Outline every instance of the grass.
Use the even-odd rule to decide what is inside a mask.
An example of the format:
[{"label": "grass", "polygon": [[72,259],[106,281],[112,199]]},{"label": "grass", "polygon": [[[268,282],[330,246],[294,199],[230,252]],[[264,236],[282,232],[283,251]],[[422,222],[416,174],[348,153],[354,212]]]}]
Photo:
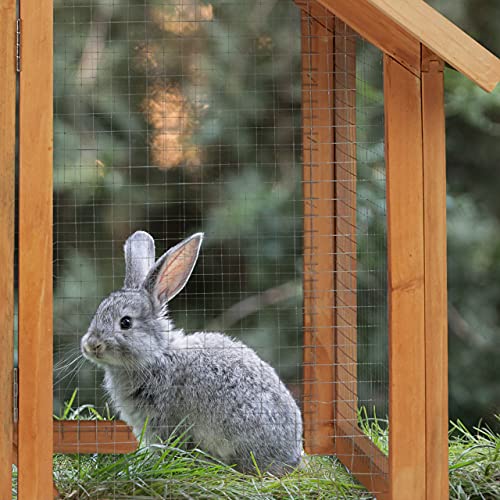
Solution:
[{"label": "grass", "polygon": [[[495,433],[486,427],[476,427],[473,433],[460,422],[451,423],[449,455],[450,483],[450,498],[463,500],[472,499],[484,499],[491,500],[500,498],[500,435]],[[500,416],[495,417],[500,421]]]},{"label": "grass", "polygon": [[[184,498],[203,499],[367,499],[374,498],[353,479],[339,461],[332,457],[309,457],[306,466],[281,479],[262,473],[257,469],[254,475],[241,474],[229,466],[212,459],[200,450],[186,451],[184,446],[185,436],[176,436],[163,444],[148,448],[142,447],[127,455],[54,455],[54,475],[56,484],[63,499],[152,499],[180,499]],[[478,427],[471,431],[458,421],[452,424],[450,434],[450,498],[459,500],[500,499],[500,436],[485,427]],[[369,418],[365,411],[360,411],[360,426],[382,451],[387,452],[388,438],[386,422],[373,417]],[[87,406],[74,409],[70,400],[59,418],[103,418],[94,408]]]},{"label": "grass", "polygon": [[327,458],[318,458],[308,465],[307,470],[293,473],[280,479],[267,475],[245,475],[237,472],[229,466],[211,460],[199,451],[187,452],[174,440],[164,446],[152,451],[143,449],[127,455],[117,456],[94,455],[90,456],[56,456],[54,460],[56,483],[64,498],[211,498],[215,499],[224,498],[232,499],[255,498],[342,498],[353,499],[370,498],[363,488],[356,484],[342,467],[334,460]]}]

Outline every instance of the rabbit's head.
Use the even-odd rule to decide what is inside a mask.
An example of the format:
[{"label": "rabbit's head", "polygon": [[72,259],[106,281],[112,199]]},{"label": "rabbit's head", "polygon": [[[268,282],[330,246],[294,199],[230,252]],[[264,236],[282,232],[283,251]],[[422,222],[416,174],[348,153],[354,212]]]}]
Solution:
[{"label": "rabbit's head", "polygon": [[168,344],[168,337],[173,327],[167,316],[167,304],[183,289],[189,278],[197,261],[203,237],[202,233],[195,234],[170,249],[155,262],[154,239],[146,232],[138,231],[129,237],[125,244],[126,275],[123,289],[112,293],[102,301],[88,329],[81,342],[81,349],[84,356],[98,365],[107,366],[119,366],[130,364],[139,364],[160,354]]}]

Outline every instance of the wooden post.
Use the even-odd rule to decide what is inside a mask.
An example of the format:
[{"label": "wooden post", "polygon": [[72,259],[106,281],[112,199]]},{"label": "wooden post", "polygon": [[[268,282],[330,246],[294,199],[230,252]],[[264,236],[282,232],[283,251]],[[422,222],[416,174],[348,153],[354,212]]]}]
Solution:
[{"label": "wooden post", "polygon": [[335,52],[334,63],[335,87],[334,98],[335,186],[334,206],[335,228],[335,254],[334,263],[335,285],[335,333],[334,354],[336,369],[336,386],[335,417],[336,435],[338,434],[337,427],[342,427],[347,435],[353,435],[353,428],[357,428],[357,293],[356,266],[357,259],[356,244],[356,110],[356,34],[344,23],[336,17],[335,24]]},{"label": "wooden post", "polygon": [[2,68],[2,77],[0,81],[0,276],[0,322],[2,329],[0,336],[0,389],[2,393],[0,404],[0,498],[12,498],[12,466],[11,455],[13,435],[13,405],[14,333],[14,246],[15,239],[14,228],[15,193],[15,137],[16,115],[16,72],[15,57],[16,35],[16,0],[4,0],[0,7],[0,68]]},{"label": "wooden post", "polygon": [[424,500],[426,496],[426,461],[425,347],[424,243],[424,208],[421,87],[420,79],[389,56],[384,55],[384,78],[387,186],[389,322],[389,362],[390,366],[389,401],[389,457],[391,496],[392,500]]},{"label": "wooden post", "polygon": [[335,278],[333,270],[334,256],[334,199],[333,74],[334,53],[333,34],[333,16],[325,11],[319,20],[302,11],[302,18],[303,135],[304,237],[304,433],[307,454],[331,454],[334,450],[334,429],[335,373],[334,366]]},{"label": "wooden post", "polygon": [[53,110],[52,106],[53,2],[48,0],[21,0],[20,13],[22,20],[22,58],[20,80],[19,185],[19,355],[18,496],[19,500],[48,499],[52,494],[52,414],[53,410],[52,385],[52,209],[52,130]]},{"label": "wooden post", "polygon": [[426,437],[427,499],[447,499],[449,495],[448,462],[448,374],[447,311],[446,222],[446,177],[443,61],[422,46],[422,110],[423,132],[424,200],[425,274],[425,344],[426,366]]}]

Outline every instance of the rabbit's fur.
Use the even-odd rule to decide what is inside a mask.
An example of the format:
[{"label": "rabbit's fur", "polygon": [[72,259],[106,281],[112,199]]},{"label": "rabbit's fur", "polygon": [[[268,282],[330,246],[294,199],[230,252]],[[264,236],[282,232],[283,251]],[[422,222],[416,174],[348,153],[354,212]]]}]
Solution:
[{"label": "rabbit's fur", "polygon": [[101,303],[81,344],[83,355],[106,370],[104,384],[113,404],[127,423],[132,426],[136,435],[140,435],[147,419],[145,440],[152,443],[157,436],[165,440],[174,429],[185,427],[194,443],[213,456],[244,471],[254,471],[253,456],[260,470],[282,475],[300,464],[302,452],[302,420],[297,404],[272,367],[260,359],[254,351],[240,342],[218,333],[199,332],[190,335],[176,328],[167,315],[167,304],[185,285],[195,265],[203,237],[201,233],[193,235],[168,251],[155,263],[154,241],[148,233],[139,231],[133,234],[125,244],[126,274],[124,288],[111,294]]}]

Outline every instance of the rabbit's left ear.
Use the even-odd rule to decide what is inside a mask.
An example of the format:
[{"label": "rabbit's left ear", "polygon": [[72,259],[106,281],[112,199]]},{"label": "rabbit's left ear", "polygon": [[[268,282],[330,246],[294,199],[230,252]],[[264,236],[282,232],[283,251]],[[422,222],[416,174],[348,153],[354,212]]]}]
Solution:
[{"label": "rabbit's left ear", "polygon": [[140,288],[146,276],[154,264],[155,258],[155,251],[154,240],[147,232],[141,231],[137,231],[127,239],[124,248],[126,268],[124,284],[124,288]]},{"label": "rabbit's left ear", "polygon": [[163,304],[174,298],[185,286],[191,275],[198,258],[200,249],[203,239],[203,233],[196,233],[170,249],[159,259],[149,273],[144,283],[144,287]]}]

